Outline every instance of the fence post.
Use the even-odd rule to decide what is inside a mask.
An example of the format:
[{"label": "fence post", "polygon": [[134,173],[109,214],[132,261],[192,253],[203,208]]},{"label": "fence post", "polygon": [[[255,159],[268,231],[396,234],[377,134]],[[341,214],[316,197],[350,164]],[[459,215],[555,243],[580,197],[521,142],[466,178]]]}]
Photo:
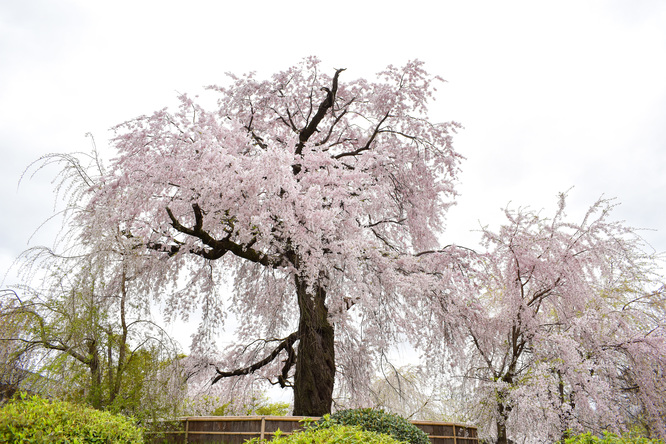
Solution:
[{"label": "fence post", "polygon": [[262,440],[264,439],[265,429],[265,416],[262,416],[261,419],[261,428],[260,439]]},{"label": "fence post", "polygon": [[188,444],[189,442],[189,434],[188,436],[189,428],[189,418],[186,418],[185,423],[185,444]]}]

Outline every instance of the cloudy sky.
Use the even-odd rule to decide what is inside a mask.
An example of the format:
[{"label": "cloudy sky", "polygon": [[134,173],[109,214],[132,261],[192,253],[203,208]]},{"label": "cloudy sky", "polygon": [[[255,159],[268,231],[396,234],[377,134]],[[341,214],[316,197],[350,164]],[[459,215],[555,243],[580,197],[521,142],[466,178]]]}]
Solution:
[{"label": "cloudy sky", "polygon": [[256,71],[263,77],[294,64],[307,55],[317,55],[329,68],[347,68],[344,78],[369,77],[389,64],[398,65],[415,58],[425,61],[427,70],[446,79],[432,108],[433,120],[456,120],[466,127],[456,136],[456,148],[465,156],[458,204],[450,213],[445,241],[473,245],[479,223],[497,225],[506,204],[553,210],[558,192],[570,190],[570,214],[577,217],[600,196],[613,197],[621,204],[614,215],[632,226],[653,229],[643,234],[657,251],[666,251],[666,228],[663,218],[666,202],[666,7],[664,0],[452,1],[338,0],[334,1],[175,1],[0,0],[0,144],[2,167],[0,178],[0,271],[6,270],[17,255],[31,245],[51,243],[55,227],[48,226],[28,243],[31,234],[53,211],[52,170],[16,186],[27,164],[50,152],[88,151],[91,132],[100,148],[108,157],[108,127],[175,102],[177,92],[199,93],[205,85],[225,82],[224,72]]}]

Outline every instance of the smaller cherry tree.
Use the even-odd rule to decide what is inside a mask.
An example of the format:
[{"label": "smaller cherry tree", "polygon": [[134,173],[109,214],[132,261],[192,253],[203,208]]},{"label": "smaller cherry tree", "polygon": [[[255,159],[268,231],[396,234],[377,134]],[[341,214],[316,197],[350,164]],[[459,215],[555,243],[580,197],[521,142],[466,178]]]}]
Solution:
[{"label": "smaller cherry tree", "polygon": [[666,335],[663,287],[656,292],[656,257],[644,252],[644,244],[634,231],[621,223],[611,221],[609,216],[613,206],[610,201],[600,200],[591,207],[580,223],[568,222],[565,211],[565,196],[561,194],[557,211],[551,219],[529,210],[505,211],[508,222],[496,232],[483,228],[483,241],[488,252],[476,257],[467,270],[469,285],[458,289],[459,299],[466,302],[467,312],[461,316],[462,328],[468,335],[465,360],[457,363],[470,393],[476,420],[486,435],[492,435],[499,444],[517,438],[557,441],[569,430],[577,431],[609,429],[619,432],[640,420],[655,435],[665,438],[666,389],[663,383],[666,372]]}]

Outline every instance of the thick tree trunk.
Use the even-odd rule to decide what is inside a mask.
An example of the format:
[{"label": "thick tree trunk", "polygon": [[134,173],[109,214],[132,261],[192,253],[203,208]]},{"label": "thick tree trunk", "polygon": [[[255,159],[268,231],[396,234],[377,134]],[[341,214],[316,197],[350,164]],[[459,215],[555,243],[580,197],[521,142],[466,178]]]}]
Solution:
[{"label": "thick tree trunk", "polygon": [[308,289],[307,283],[296,276],[295,280],[300,311],[299,330],[299,339],[294,382],[294,416],[321,416],[331,411],[335,372],[334,335],[334,329],[328,319],[328,310],[325,304],[326,290],[318,286]]},{"label": "thick tree trunk", "polygon": [[507,435],[506,422],[508,418],[508,414],[511,410],[511,407],[506,407],[500,403],[498,407],[499,419],[496,424],[497,428],[497,439],[496,444],[510,444],[513,442],[507,439]]},{"label": "thick tree trunk", "polygon": [[499,421],[497,423],[497,430],[498,434],[496,444],[507,444],[506,426],[503,422]]}]

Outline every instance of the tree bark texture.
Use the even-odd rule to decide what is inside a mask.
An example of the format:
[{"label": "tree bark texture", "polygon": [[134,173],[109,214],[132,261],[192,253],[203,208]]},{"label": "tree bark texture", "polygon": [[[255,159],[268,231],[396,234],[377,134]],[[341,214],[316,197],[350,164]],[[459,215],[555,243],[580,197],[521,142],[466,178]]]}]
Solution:
[{"label": "tree bark texture", "polygon": [[335,379],[334,329],[328,318],[328,310],[325,304],[326,294],[325,289],[317,285],[310,286],[297,276],[295,280],[300,311],[299,330],[299,340],[294,381],[294,416],[321,416],[331,412],[333,390]]},{"label": "tree bark texture", "polygon": [[511,444],[514,442],[507,438],[507,433],[506,422],[508,418],[508,414],[511,410],[511,407],[506,407],[501,402],[498,407],[499,418],[496,423],[497,429],[497,439],[496,444]]},{"label": "tree bark texture", "polygon": [[92,407],[96,409],[101,409],[103,404],[102,395],[102,371],[100,363],[99,351],[97,347],[97,341],[94,339],[88,339],[87,341],[89,358],[88,363],[87,361],[91,377],[91,384],[89,398]]}]

